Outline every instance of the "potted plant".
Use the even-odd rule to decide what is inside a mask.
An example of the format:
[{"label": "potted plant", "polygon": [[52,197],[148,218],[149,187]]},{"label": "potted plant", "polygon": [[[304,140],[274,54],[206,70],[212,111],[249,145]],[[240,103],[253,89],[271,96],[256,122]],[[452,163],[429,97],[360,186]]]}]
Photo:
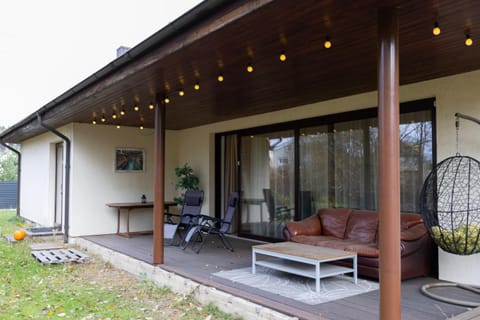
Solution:
[{"label": "potted plant", "polygon": [[192,189],[199,190],[199,180],[198,176],[194,173],[193,169],[186,163],[181,167],[175,168],[175,175],[177,176],[178,180],[175,186],[175,190],[180,191],[180,196],[175,197],[174,200],[178,205],[182,205],[184,200],[184,195],[186,190]]}]

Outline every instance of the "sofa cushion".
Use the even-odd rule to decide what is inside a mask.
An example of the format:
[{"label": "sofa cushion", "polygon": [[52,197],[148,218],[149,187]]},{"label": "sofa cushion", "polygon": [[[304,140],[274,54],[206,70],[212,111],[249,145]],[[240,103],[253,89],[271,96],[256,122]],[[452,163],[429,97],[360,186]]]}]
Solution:
[{"label": "sofa cushion", "polygon": [[312,236],[302,235],[299,235],[291,237],[291,241],[304,244],[316,246],[322,246],[323,243],[333,240],[337,240],[337,238],[332,236]]},{"label": "sofa cushion", "polygon": [[407,229],[402,229],[401,232],[401,240],[404,241],[415,241],[427,234],[427,231],[425,227],[422,222],[422,224],[417,224],[412,226]]},{"label": "sofa cushion", "polygon": [[291,236],[292,237],[298,235],[321,235],[322,229],[321,231],[321,226],[319,218],[317,215],[314,215],[300,221],[291,221],[286,224],[286,227]]},{"label": "sofa cushion", "polygon": [[403,213],[400,215],[401,223],[401,230],[405,230],[410,228],[418,224],[423,223],[423,220],[421,215],[420,214],[412,213]]},{"label": "sofa cushion", "polygon": [[345,232],[347,221],[350,214],[352,210],[347,208],[325,208],[323,209],[319,209],[318,214],[320,218],[322,230],[322,235],[332,236],[343,239]]},{"label": "sofa cushion", "polygon": [[355,244],[347,246],[343,250],[348,251],[356,252],[358,256],[377,258],[379,257],[379,250],[376,246],[375,244],[370,244],[364,243],[366,244]]},{"label": "sofa cushion", "polygon": [[350,215],[347,223],[347,227],[345,233],[345,239],[357,240],[361,242],[368,243],[373,243],[375,240],[378,227],[378,214],[376,211],[362,210],[353,210]]},{"label": "sofa cushion", "polygon": [[328,239],[321,241],[317,242],[317,246],[320,246],[335,249],[344,251],[346,248],[359,243],[358,242],[358,241],[333,238],[335,239],[327,240]]}]

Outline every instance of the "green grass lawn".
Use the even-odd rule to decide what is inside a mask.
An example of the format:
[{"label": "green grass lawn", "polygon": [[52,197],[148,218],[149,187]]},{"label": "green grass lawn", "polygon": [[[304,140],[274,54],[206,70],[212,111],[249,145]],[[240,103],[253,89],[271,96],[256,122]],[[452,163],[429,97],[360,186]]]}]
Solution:
[{"label": "green grass lawn", "polygon": [[190,296],[184,296],[175,294],[165,287],[158,287],[148,280],[136,278],[129,274],[117,269],[95,257],[90,257],[88,262],[80,264],[71,264],[43,265],[31,257],[29,245],[34,241],[29,239],[9,245],[3,235],[12,234],[15,230],[24,226],[21,219],[17,219],[14,211],[0,211],[0,226],[2,230],[2,238],[0,242],[0,319],[54,319],[58,318],[83,319],[239,319],[223,313],[213,306],[202,306]]}]

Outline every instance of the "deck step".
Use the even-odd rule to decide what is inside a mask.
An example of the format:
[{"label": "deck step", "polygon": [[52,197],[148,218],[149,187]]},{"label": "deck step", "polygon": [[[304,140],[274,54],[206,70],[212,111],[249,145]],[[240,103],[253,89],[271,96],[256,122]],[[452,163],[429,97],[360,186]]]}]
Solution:
[{"label": "deck step", "polygon": [[32,256],[39,262],[43,264],[57,264],[73,262],[81,263],[85,262],[88,258],[88,256],[81,252],[77,250],[73,249],[56,249],[54,250],[40,250],[32,251]]}]

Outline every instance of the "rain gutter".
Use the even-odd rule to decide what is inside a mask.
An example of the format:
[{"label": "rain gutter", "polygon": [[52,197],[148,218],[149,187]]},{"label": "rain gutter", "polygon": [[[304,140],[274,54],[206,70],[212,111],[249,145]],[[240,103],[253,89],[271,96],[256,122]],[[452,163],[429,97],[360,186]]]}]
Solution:
[{"label": "rain gutter", "polygon": [[62,139],[63,139],[66,145],[65,156],[65,179],[64,202],[64,243],[68,243],[69,231],[69,218],[70,206],[69,202],[70,196],[70,163],[71,143],[70,139],[55,129],[47,125],[43,122],[41,114],[37,111],[37,119],[41,127],[42,127],[56,135]]}]

